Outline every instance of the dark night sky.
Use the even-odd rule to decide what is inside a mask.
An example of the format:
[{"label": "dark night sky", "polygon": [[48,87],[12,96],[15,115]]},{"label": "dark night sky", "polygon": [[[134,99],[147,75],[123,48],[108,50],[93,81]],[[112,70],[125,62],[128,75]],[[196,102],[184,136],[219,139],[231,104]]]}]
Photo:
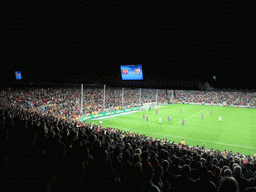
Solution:
[{"label": "dark night sky", "polygon": [[1,71],[2,82],[15,81],[14,70],[22,70],[23,82],[43,82],[50,81],[54,82],[103,83],[117,85],[122,85],[120,65],[143,64],[144,79],[143,84],[154,87],[165,85],[169,87],[180,87],[178,82],[182,80],[186,87],[186,81],[202,81],[208,78],[213,83],[210,79],[214,74],[217,79],[213,86],[218,87],[252,89],[256,87],[255,72],[253,34],[253,1],[172,1],[165,1],[165,3],[140,1],[81,1],[74,3],[61,3],[54,1],[41,3],[34,1],[3,1],[3,22],[2,26],[3,36],[3,63]]}]

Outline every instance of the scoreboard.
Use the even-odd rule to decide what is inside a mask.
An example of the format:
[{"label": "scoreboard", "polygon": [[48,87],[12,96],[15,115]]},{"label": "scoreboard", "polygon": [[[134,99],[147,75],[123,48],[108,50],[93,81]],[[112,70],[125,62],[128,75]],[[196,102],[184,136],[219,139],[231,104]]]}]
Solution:
[{"label": "scoreboard", "polygon": [[143,80],[143,76],[142,65],[140,64],[136,64],[138,65],[122,65],[120,66],[121,70],[122,81],[123,80]]},{"label": "scoreboard", "polygon": [[15,71],[15,74],[16,80],[21,80],[22,79],[21,72],[22,71]]}]

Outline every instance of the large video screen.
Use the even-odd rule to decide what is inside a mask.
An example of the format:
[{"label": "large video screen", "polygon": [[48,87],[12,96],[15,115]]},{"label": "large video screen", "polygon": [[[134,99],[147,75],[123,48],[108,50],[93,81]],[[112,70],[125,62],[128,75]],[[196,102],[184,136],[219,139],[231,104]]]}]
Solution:
[{"label": "large video screen", "polygon": [[143,80],[143,76],[142,65],[140,64],[136,64],[138,65],[122,65],[120,66],[121,70],[122,81],[123,80]]},{"label": "large video screen", "polygon": [[16,80],[21,80],[22,79],[21,72],[22,71],[15,71]]}]

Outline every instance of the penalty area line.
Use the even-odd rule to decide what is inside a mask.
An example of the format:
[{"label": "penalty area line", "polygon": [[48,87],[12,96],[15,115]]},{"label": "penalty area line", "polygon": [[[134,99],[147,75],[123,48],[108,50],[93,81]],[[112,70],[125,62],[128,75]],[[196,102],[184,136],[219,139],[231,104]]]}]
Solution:
[{"label": "penalty area line", "polygon": [[[202,110],[191,115],[183,119],[185,119],[186,120],[191,117],[192,117],[196,114],[203,111],[207,110],[207,108],[203,110]],[[181,120],[180,122],[182,122]]]}]

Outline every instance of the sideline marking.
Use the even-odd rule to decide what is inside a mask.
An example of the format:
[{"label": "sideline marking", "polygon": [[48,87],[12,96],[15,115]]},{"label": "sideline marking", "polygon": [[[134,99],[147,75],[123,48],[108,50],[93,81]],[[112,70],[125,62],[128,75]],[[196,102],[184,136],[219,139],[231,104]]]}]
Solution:
[{"label": "sideline marking", "polygon": [[[247,148],[256,150],[256,148],[249,147],[243,146],[234,145],[223,143],[214,142],[203,140],[192,139],[183,137],[176,136],[163,134],[155,133],[154,134],[158,135],[169,136],[178,138],[182,138],[196,141],[200,141],[212,143],[224,145],[226,145],[238,147]],[[121,127],[116,127],[114,128],[118,128],[126,130],[131,130],[133,129],[119,128]],[[143,131],[139,131],[145,133],[151,133],[152,135],[152,132]],[[135,130],[135,132],[137,131],[139,130]]]}]

